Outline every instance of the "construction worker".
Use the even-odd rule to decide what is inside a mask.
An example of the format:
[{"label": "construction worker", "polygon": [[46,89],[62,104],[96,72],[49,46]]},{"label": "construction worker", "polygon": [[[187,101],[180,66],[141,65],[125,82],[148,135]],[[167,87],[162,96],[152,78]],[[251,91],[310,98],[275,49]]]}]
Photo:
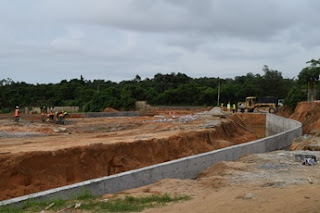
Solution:
[{"label": "construction worker", "polygon": [[63,124],[64,126],[65,122],[65,117],[69,114],[65,111],[59,111],[58,113],[57,111],[57,116],[59,123],[59,124]]},{"label": "construction worker", "polygon": [[45,122],[46,117],[45,112],[46,114],[45,110],[45,106],[43,106],[41,116],[42,114],[42,121]]},{"label": "construction worker", "polygon": [[242,114],[243,113],[245,112],[245,106],[243,102],[242,102],[240,106]]},{"label": "construction worker", "polygon": [[47,115],[48,119],[52,120],[53,122],[54,120],[54,115],[55,115],[53,107],[50,108],[50,113]]},{"label": "construction worker", "polygon": [[227,110],[229,113],[231,109],[231,105],[230,102],[228,102],[227,106]]},{"label": "construction worker", "polygon": [[16,106],[15,113],[15,121],[18,122],[19,122],[20,117],[19,119],[19,112],[20,114],[19,110],[19,106]]},{"label": "construction worker", "polygon": [[232,109],[233,107],[233,113],[235,113],[237,109],[236,108],[236,104],[233,104]]}]

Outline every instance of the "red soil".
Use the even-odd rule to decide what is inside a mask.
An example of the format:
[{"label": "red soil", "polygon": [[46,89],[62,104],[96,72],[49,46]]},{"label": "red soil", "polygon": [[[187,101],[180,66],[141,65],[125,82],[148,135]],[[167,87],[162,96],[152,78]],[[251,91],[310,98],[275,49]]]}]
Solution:
[{"label": "red soil", "polygon": [[289,118],[294,119],[300,121],[302,124],[304,133],[309,133],[313,130],[319,129],[320,127],[320,102],[300,102],[295,109],[294,113]]},{"label": "red soil", "polygon": [[[86,140],[87,135],[83,135],[83,133],[77,133],[72,140],[72,144],[67,144],[68,134],[65,138],[52,136],[51,137],[34,139],[33,143],[10,145],[3,145],[4,150],[13,152],[10,154],[0,154],[0,173],[1,177],[0,186],[0,200],[8,199],[86,180],[118,173],[180,158],[254,140],[258,137],[238,124],[245,125],[245,115],[238,116],[231,116],[231,119],[225,120],[221,125],[211,129],[200,129],[177,131],[168,131],[170,124],[164,124],[154,127],[155,124],[137,125],[139,131],[134,129],[119,131],[100,136],[95,133],[91,134],[90,139]],[[247,115],[255,117],[247,120],[255,125],[262,124],[264,119],[257,115]],[[113,138],[115,134],[122,134],[121,139]],[[15,151],[15,146],[21,150],[31,150],[27,152],[23,151],[19,152]],[[143,139],[133,140],[131,134],[136,134],[134,138],[140,137]],[[58,139],[67,141],[59,144]],[[123,121],[128,123],[131,118],[128,118]],[[109,143],[108,140],[119,141],[117,142]],[[153,134],[153,137],[145,137],[149,134]],[[119,142],[124,140],[127,136],[128,140],[125,142]],[[41,143],[41,140],[47,140],[47,143]],[[90,125],[90,119],[85,121]],[[174,124],[177,126],[184,126],[181,124]],[[166,130],[164,133],[159,127]],[[6,141],[15,142],[12,140],[6,139]],[[79,129],[81,124],[77,123]],[[188,124],[185,128],[189,126],[193,124]],[[133,118],[137,120],[142,118]]]}]

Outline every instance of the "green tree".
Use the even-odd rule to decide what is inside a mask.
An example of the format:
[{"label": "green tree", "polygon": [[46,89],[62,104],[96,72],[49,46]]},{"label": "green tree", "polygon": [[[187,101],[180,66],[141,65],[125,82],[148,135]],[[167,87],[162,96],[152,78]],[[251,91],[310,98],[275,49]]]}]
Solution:
[{"label": "green tree", "polygon": [[289,92],[286,98],[285,99],[285,104],[289,106],[291,109],[295,109],[295,108],[298,103],[298,102],[305,101],[307,96],[306,91],[296,86],[289,91]]}]

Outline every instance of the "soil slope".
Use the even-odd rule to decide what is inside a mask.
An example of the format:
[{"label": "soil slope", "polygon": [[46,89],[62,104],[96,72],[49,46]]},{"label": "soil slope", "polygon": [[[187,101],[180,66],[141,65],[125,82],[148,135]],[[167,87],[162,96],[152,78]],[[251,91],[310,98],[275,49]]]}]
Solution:
[{"label": "soil slope", "polygon": [[303,126],[303,132],[309,134],[312,130],[317,131],[320,127],[320,102],[300,102],[295,109],[294,113],[289,117],[292,119],[297,120],[301,122]]},{"label": "soil slope", "polygon": [[[150,118],[102,119],[86,119],[76,122],[61,133],[53,134],[46,137],[26,138],[6,138],[0,139],[0,147],[3,154],[0,154],[0,172],[1,176],[0,187],[0,200],[7,199],[94,178],[105,176],[158,163],[164,162],[183,157],[201,153],[257,139],[257,134],[250,130],[239,116],[232,116],[228,119],[223,119],[221,125],[211,129],[198,128],[206,121],[198,120],[184,124],[163,122],[159,123],[150,122]],[[41,128],[34,124],[30,125],[22,124],[4,125],[7,130],[17,130],[21,132],[31,128],[41,133]],[[251,115],[256,117],[254,125],[262,124],[264,120],[263,116]],[[46,131],[51,126],[41,124]]]}]

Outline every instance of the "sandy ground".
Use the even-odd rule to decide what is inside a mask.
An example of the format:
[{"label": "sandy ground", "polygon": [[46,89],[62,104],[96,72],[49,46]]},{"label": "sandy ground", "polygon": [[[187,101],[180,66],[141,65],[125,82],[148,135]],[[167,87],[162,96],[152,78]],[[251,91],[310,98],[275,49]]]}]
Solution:
[{"label": "sandy ground", "polygon": [[143,135],[145,138],[169,135],[176,130],[185,129],[194,129],[199,127],[200,123],[194,122],[191,124],[183,124],[175,122],[156,122],[160,118],[149,117],[125,117],[95,118],[87,119],[83,118],[75,119],[68,119],[69,124],[64,126],[55,124],[49,122],[45,123],[23,121],[18,124],[5,120],[1,122],[0,131],[0,149],[3,151],[16,152],[25,151],[49,150],[65,148],[80,145],[86,145],[92,143],[106,142],[106,138],[108,143],[134,140],[139,139],[139,135]]},{"label": "sandy ground", "polygon": [[[236,162],[219,162],[203,173],[195,180],[189,180],[169,179],[160,181],[154,184],[124,192],[121,194],[130,194],[134,196],[169,193],[173,194],[177,193],[191,196],[191,200],[168,205],[164,207],[146,210],[143,212],[250,212],[320,212],[320,167],[319,163],[313,166],[305,166],[300,162],[295,161],[295,154],[310,154],[309,151],[278,151],[270,153],[249,155]],[[312,152],[312,154],[320,158],[320,152]]]},{"label": "sandy ground", "polygon": [[[37,115],[22,117],[19,123],[14,122],[13,119],[0,119],[0,152],[9,152],[14,153],[32,151],[46,151],[71,147],[79,145],[85,145],[93,143],[117,143],[123,141],[128,142],[140,139],[160,138],[175,135],[187,131],[202,130],[204,125],[213,121],[212,116],[203,117],[203,111],[198,112],[183,110],[159,110],[157,115],[153,116],[125,117],[87,118],[67,118],[68,125],[59,125],[52,122],[41,122],[41,117]],[[250,125],[250,129],[254,131],[258,137],[264,137],[264,128],[260,128],[265,120],[257,116],[253,118],[241,114],[237,114],[245,123]],[[217,123],[226,121],[228,119],[221,118]]]},{"label": "sandy ground", "polygon": [[[154,138],[159,138],[168,137],[188,131],[200,131],[204,129],[203,125],[211,122],[211,118],[200,118],[187,122],[179,122],[180,116],[164,114],[157,117],[150,117],[146,116],[140,117],[94,118],[90,119],[78,118],[80,119],[68,119],[69,125],[60,125],[49,123],[22,121],[19,124],[9,120],[0,120],[0,153],[12,153],[36,151],[50,151],[60,149],[97,143],[109,143],[130,142],[138,140],[144,140]],[[263,137],[264,129],[257,125],[250,128],[257,133],[258,137]],[[260,118],[254,122],[261,124]],[[219,121],[226,121],[226,118]],[[255,124],[252,120],[250,123]],[[166,119],[166,121],[161,120]]]}]

